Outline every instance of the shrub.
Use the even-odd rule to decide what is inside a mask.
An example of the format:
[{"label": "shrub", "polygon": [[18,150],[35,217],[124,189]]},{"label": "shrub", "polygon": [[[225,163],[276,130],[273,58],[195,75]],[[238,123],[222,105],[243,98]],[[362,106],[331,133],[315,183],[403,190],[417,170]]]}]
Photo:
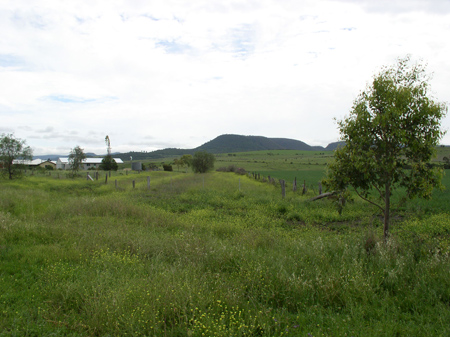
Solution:
[{"label": "shrub", "polygon": [[214,167],[215,158],[214,155],[205,151],[201,151],[195,153],[192,160],[192,167],[194,172],[197,173],[205,173],[213,169]]}]

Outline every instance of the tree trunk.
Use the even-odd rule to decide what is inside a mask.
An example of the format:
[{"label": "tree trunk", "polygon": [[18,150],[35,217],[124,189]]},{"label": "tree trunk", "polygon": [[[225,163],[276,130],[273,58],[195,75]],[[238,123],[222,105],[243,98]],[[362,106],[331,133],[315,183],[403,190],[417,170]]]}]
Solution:
[{"label": "tree trunk", "polygon": [[387,241],[389,229],[390,211],[390,184],[388,183],[386,183],[385,188],[385,201],[384,220],[384,240]]}]

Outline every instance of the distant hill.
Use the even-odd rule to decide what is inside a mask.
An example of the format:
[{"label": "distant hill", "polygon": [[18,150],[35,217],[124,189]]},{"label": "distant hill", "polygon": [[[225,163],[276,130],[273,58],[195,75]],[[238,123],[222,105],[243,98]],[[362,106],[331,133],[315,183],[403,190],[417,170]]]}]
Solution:
[{"label": "distant hill", "polygon": [[227,134],[226,135],[222,135],[200,146],[193,150],[198,151],[202,150],[215,153],[242,152],[268,150],[324,150],[324,147],[313,147],[303,142],[297,140],[281,138],[270,138],[259,136],[247,136]]},{"label": "distant hill", "polygon": [[[181,156],[185,154],[193,154],[198,151],[205,151],[216,154],[223,153],[272,150],[288,150],[311,151],[332,151],[344,142],[331,143],[325,148],[321,146],[311,146],[301,141],[292,139],[282,138],[269,138],[261,136],[248,136],[229,134],[224,134],[194,149],[184,149],[170,148],[148,152],[144,151],[140,152],[133,151],[124,153],[114,153],[114,157],[127,161],[132,157],[133,161],[138,160],[159,159],[169,157],[174,157]],[[35,156],[35,158],[56,160],[61,157],[67,157],[68,155],[51,155]],[[93,153],[85,153],[89,157],[101,157],[105,155],[97,155]]]},{"label": "distant hill", "polygon": [[341,146],[344,146],[345,144],[345,142],[343,141],[338,141],[340,142],[336,142],[328,144],[328,146],[324,149],[327,151],[333,151],[337,148]]},{"label": "distant hill", "polygon": [[[60,158],[66,158],[70,155],[68,154],[64,154],[66,155],[45,155],[33,156],[34,159],[39,159],[46,160],[50,159],[52,161],[57,161],[59,157]],[[93,153],[86,153],[86,156],[91,158],[94,157],[98,157],[100,156]]]},{"label": "distant hill", "polygon": [[41,155],[39,156],[33,156],[33,159],[39,159],[46,160],[50,159],[50,161],[57,161],[58,158],[67,157],[67,155]]}]

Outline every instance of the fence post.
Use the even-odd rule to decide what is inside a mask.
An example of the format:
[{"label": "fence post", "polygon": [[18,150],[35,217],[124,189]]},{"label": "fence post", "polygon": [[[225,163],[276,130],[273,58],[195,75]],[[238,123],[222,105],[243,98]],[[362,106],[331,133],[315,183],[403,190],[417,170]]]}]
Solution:
[{"label": "fence post", "polygon": [[135,180],[132,181],[133,189],[135,188]]},{"label": "fence post", "polygon": [[297,181],[295,176],[293,184],[293,191],[295,192],[297,189]]},{"label": "fence post", "polygon": [[322,194],[322,185],[320,181],[318,185],[319,185],[319,195]]},{"label": "fence post", "polygon": [[285,185],[285,180],[281,179],[279,181],[281,186],[282,194],[282,198],[285,198],[286,194]]},{"label": "fence post", "polygon": [[108,178],[108,174],[105,174],[105,184],[107,184]]},{"label": "fence post", "polygon": [[307,189],[306,186],[306,181],[304,180],[303,188],[302,191],[302,195],[306,194]]},{"label": "fence post", "polygon": [[150,176],[147,176],[147,186],[150,191]]}]

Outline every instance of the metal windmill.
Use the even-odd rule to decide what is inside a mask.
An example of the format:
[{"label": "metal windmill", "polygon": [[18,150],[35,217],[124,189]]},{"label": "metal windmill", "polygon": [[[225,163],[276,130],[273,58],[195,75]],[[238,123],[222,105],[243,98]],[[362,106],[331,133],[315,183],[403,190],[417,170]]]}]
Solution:
[{"label": "metal windmill", "polygon": [[107,155],[110,156],[111,154],[111,152],[110,139],[108,135],[106,135],[105,140],[105,142],[107,146]]}]

